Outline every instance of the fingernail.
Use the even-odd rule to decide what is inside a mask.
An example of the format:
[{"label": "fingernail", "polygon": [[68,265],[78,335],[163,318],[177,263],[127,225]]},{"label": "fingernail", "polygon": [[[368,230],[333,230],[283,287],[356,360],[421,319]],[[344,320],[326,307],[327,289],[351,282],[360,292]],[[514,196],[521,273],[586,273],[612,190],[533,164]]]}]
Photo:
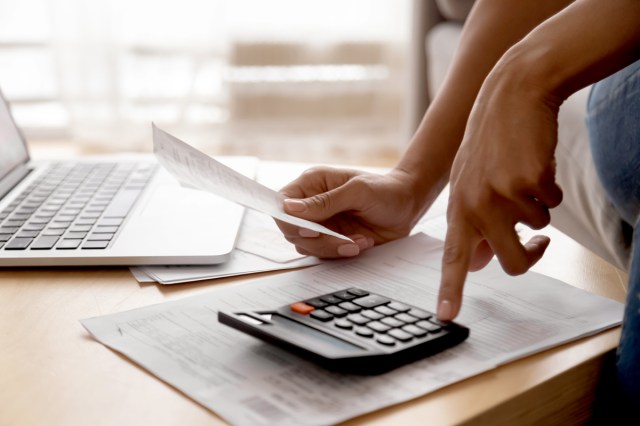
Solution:
[{"label": "fingernail", "polygon": [[310,238],[314,238],[319,236],[319,232],[311,230],[304,228],[300,228],[298,233],[301,237]]},{"label": "fingernail", "polygon": [[350,257],[358,255],[360,251],[358,245],[354,244],[346,244],[339,246],[337,249],[338,254],[345,257]]},{"label": "fingernail", "polygon": [[437,314],[438,319],[447,321],[452,319],[452,306],[449,300],[444,300],[442,301],[441,301],[438,307]]},{"label": "fingernail", "polygon": [[284,202],[285,205],[288,210],[294,212],[302,212],[306,210],[306,204],[300,200],[290,199],[285,199]]},{"label": "fingernail", "polygon": [[354,241],[358,246],[360,249],[364,249],[368,248],[368,241],[366,237],[362,237],[354,240]]}]

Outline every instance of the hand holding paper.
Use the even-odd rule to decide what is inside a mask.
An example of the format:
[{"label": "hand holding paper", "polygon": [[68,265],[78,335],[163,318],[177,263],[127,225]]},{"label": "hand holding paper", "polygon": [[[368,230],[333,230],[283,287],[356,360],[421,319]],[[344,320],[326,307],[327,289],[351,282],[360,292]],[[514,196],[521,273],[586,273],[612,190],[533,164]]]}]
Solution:
[{"label": "hand holding paper", "polygon": [[283,207],[284,195],[270,189],[240,174],[157,127],[153,124],[153,132],[154,152],[161,165],[165,168],[184,185],[213,193],[251,209],[265,213],[278,220],[345,240],[352,241],[351,239],[316,223],[290,215],[284,212]]}]

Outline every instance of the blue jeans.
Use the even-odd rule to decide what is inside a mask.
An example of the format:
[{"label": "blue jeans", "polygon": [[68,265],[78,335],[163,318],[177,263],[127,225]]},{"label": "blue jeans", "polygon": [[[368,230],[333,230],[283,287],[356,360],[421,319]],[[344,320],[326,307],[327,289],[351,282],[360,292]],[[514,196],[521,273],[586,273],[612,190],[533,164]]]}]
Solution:
[{"label": "blue jeans", "polygon": [[594,85],[589,96],[587,122],[592,154],[599,178],[611,202],[624,222],[623,227],[628,230],[629,241],[632,245],[627,297],[621,335],[616,357],[617,388],[621,393],[620,398],[631,411],[637,412],[640,402],[640,230],[639,226],[640,210],[640,60]]}]

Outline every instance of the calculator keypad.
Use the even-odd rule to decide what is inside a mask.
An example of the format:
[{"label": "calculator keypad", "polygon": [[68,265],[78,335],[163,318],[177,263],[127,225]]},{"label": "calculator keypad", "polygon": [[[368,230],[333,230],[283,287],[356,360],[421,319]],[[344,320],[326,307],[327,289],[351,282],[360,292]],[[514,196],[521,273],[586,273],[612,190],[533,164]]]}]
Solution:
[{"label": "calculator keypad", "polygon": [[446,328],[447,324],[437,320],[434,314],[391,299],[356,288],[344,290],[295,303],[290,306],[291,310],[299,314],[306,315],[315,320],[344,331],[349,331],[361,337],[374,340],[382,346],[392,347],[399,343],[406,343],[440,333]]}]

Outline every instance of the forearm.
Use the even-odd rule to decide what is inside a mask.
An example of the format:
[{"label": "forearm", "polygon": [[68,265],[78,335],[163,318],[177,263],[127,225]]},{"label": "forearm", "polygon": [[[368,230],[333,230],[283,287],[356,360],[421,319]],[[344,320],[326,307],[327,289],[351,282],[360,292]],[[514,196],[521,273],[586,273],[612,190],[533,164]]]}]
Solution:
[{"label": "forearm", "polygon": [[463,136],[469,113],[484,79],[505,52],[539,24],[568,5],[572,0],[558,0],[548,1],[478,0],[465,24],[458,49],[443,85],[429,107],[405,154],[394,171],[408,175],[415,187],[415,191],[425,209],[429,206],[448,181],[450,168]]},{"label": "forearm", "polygon": [[487,85],[495,92],[502,90],[524,92],[537,97],[558,107],[565,99],[578,90],[611,74],[640,59],[640,0],[579,0],[542,24],[509,50],[499,62],[488,78]]}]

